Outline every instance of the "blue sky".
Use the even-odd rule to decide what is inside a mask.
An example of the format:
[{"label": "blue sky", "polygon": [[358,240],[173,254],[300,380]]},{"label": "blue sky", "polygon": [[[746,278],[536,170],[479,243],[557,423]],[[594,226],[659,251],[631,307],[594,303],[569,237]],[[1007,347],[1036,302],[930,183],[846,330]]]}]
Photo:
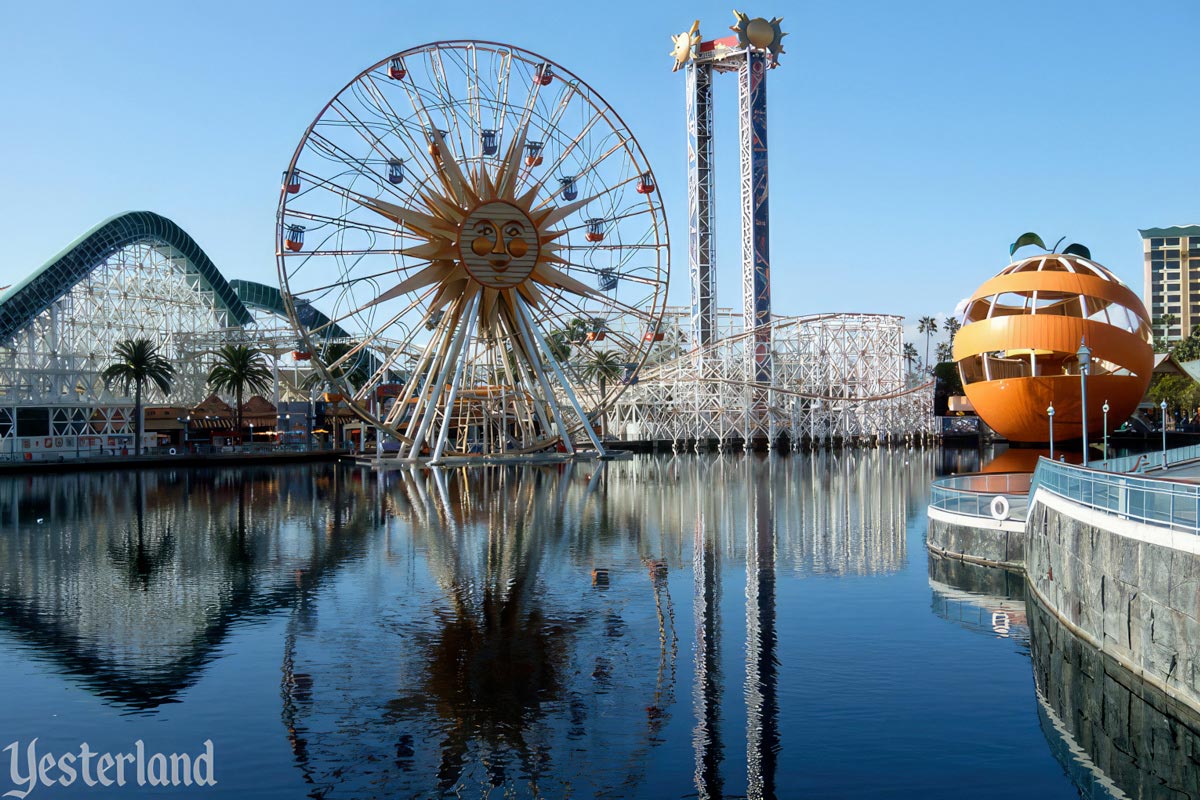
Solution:
[{"label": "blue sky", "polygon": [[[1200,66],[1200,6],[1192,2],[918,2],[781,2],[743,8],[752,15],[784,16],[787,55],[769,78],[773,289],[775,312],[873,311],[906,315],[942,314],[1007,263],[1007,244],[1025,229],[1088,244],[1094,257],[1142,292],[1140,227],[1200,222],[1194,145],[1200,128],[1200,96],[1189,89]],[[683,304],[688,298],[684,78],[670,72],[669,39],[699,17],[706,39],[725,35],[733,18],[727,1],[686,3],[329,2],[210,2],[21,3],[0,1],[0,147],[5,163],[0,206],[0,286],[18,280],[96,222],[121,210],[150,209],[172,218],[196,238],[227,276],[275,282],[273,234],[279,175],[315,113],[355,73],[393,52],[437,38],[478,38],[512,42],[564,64],[587,81],[626,119],[654,166],[668,211],[673,244],[671,300]],[[740,308],[736,83],[727,75],[717,83],[719,301]]]}]

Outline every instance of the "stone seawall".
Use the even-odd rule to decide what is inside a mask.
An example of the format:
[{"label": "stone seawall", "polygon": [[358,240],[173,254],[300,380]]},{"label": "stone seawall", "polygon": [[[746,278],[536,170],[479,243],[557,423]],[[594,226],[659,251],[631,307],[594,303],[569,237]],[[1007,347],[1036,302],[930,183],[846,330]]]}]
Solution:
[{"label": "stone seawall", "polygon": [[1011,569],[1021,569],[1025,558],[1025,524],[1017,520],[998,520],[954,514],[930,507],[928,511],[929,522],[927,536],[927,545],[931,551],[943,557],[958,559],[974,563]]},{"label": "stone seawall", "polygon": [[1200,798],[1200,773],[1194,760],[1200,751],[1200,714],[1131,675],[1112,659],[1076,638],[1054,614],[1032,598],[1028,602],[1031,654],[1041,727],[1053,754],[1080,790],[1080,797]]},{"label": "stone seawall", "polygon": [[1200,536],[1150,526],[1080,506],[1039,489],[1029,507],[1025,553],[1025,570],[1031,593],[1069,628],[1071,632],[1169,696],[1200,709]]}]

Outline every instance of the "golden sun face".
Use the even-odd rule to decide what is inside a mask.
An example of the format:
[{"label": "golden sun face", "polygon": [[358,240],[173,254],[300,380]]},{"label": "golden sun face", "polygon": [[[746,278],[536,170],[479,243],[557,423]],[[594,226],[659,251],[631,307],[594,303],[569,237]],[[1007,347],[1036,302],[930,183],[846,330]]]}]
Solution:
[{"label": "golden sun face", "polygon": [[774,18],[769,21],[761,17],[751,19],[745,14],[735,10],[734,14],[738,22],[729,29],[738,34],[740,46],[770,51],[772,66],[777,65],[779,58],[784,52],[782,41],[783,37],[787,35],[781,29],[782,18]]},{"label": "golden sun face", "polygon": [[692,58],[693,50],[701,41],[699,30],[699,21],[695,20],[690,29],[672,37],[673,47],[669,55],[674,56],[675,62],[672,71],[677,71],[687,63]]},{"label": "golden sun face", "polygon": [[505,201],[489,201],[473,209],[462,223],[458,246],[460,260],[469,274],[483,286],[496,289],[510,288],[518,285],[530,276],[537,263],[540,252],[540,245],[534,223],[519,207]]},{"label": "golden sun face", "polygon": [[583,296],[598,296],[595,290],[561,271],[569,262],[558,254],[561,247],[554,242],[568,231],[554,227],[596,198],[588,197],[557,208],[548,200],[537,201],[544,182],[525,161],[526,133],[524,127],[514,135],[503,160],[475,159],[465,169],[439,130],[430,131],[430,148],[438,151],[438,182],[419,191],[420,208],[406,207],[347,191],[346,197],[398,224],[408,239],[420,241],[399,251],[401,255],[422,260],[414,267],[402,267],[398,272],[406,278],[379,295],[372,305],[433,288],[427,307],[429,314],[450,311],[444,317],[455,322],[470,301],[478,297],[478,322],[483,335],[499,335],[518,329],[518,302],[533,306],[545,303],[544,291],[568,292]]}]

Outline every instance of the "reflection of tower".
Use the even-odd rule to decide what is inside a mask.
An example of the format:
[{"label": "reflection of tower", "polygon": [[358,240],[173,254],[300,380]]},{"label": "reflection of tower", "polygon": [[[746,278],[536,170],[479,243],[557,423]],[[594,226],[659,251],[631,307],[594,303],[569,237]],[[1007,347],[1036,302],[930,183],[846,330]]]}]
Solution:
[{"label": "reflection of tower", "polygon": [[[776,757],[779,749],[775,609],[775,518],[771,492],[770,461],[761,465],[747,462],[746,558],[746,666],[745,689],[747,711],[746,734],[748,798],[775,798]],[[758,465],[769,475],[755,475]]]},{"label": "reflection of tower", "polygon": [[735,11],[739,23],[732,28],[738,35],[702,43],[698,23],[675,39],[676,68],[687,63],[690,228],[689,260],[692,294],[692,333],[695,344],[705,347],[714,341],[716,312],[714,269],[713,207],[712,72],[736,72],[738,76],[742,219],[743,326],[753,333],[753,381],[764,383],[771,381],[770,334],[769,212],[766,83],[766,69],[775,67],[783,50],[779,20],[752,19]]},{"label": "reflection of tower", "polygon": [[721,674],[720,665],[720,583],[719,548],[714,532],[708,531],[704,507],[704,494],[698,491],[696,495],[696,516],[693,559],[696,679],[694,693],[696,727],[693,736],[695,759],[695,782],[699,799],[723,797],[723,786],[720,769],[723,753],[720,730]]}]

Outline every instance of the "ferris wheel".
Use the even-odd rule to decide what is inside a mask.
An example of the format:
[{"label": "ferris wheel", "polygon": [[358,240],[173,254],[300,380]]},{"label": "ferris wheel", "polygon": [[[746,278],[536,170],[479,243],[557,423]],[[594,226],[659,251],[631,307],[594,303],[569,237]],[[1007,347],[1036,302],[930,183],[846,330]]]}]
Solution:
[{"label": "ferris wheel", "polygon": [[276,259],[286,307],[315,370],[363,420],[394,435],[407,457],[538,451],[561,442],[570,451],[572,434],[583,433],[602,451],[595,422],[629,383],[662,333],[669,264],[666,222],[654,175],[638,143],[615,112],[583,81],[556,63],[519,48],[489,42],[453,41],[423,45],[384,59],[359,74],[328,103],[308,128],[284,174],[278,214]]}]

